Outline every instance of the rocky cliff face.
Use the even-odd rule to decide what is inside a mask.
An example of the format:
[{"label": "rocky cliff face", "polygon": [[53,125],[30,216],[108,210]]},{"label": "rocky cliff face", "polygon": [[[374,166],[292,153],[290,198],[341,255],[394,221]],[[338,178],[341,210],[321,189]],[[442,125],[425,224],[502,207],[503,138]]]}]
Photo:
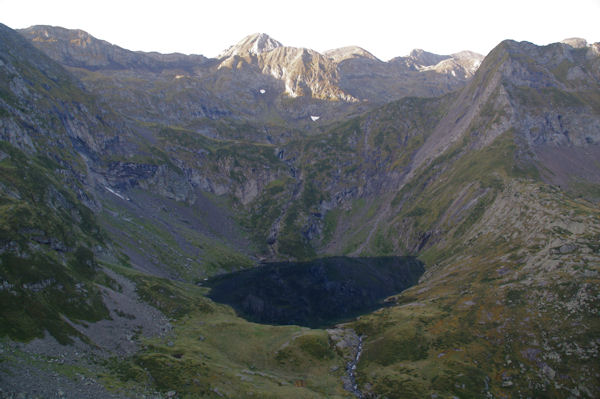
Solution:
[{"label": "rocky cliff face", "polygon": [[[529,149],[531,158],[544,166],[543,176],[546,181],[573,189],[579,184],[599,183],[600,176],[588,165],[600,155],[600,126],[597,118],[600,111],[600,98],[598,94],[600,87],[600,56],[597,50],[597,45],[585,46],[580,42],[580,46],[574,47],[568,44],[559,43],[536,49],[527,44],[507,43],[507,51],[515,55],[511,64],[506,66],[504,73],[510,83],[506,85],[515,112],[512,122],[522,134],[524,153]],[[534,70],[529,66],[534,62],[539,66]],[[524,160],[528,156],[523,154]]]},{"label": "rocky cliff face", "polygon": [[[118,129],[108,129],[108,116],[106,122],[98,112],[97,104],[82,94],[79,82],[63,70],[61,66],[33,49],[6,27],[2,26],[2,91],[3,121],[2,138],[20,149],[33,152],[50,150],[44,146],[59,147],[70,147],[77,142],[85,146],[88,152],[96,153],[105,149],[111,139],[103,135],[116,136],[114,132]],[[55,122],[48,126],[48,120]],[[72,91],[72,99],[68,96]]]}]

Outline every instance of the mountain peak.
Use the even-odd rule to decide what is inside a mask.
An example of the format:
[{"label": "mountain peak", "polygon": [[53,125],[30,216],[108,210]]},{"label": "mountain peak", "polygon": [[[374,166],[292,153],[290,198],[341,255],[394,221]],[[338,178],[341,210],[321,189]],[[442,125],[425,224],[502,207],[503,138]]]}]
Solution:
[{"label": "mountain peak", "polygon": [[414,61],[418,64],[424,66],[430,66],[435,65],[442,61],[451,57],[447,55],[440,55],[429,52],[422,49],[413,49],[408,57]]},{"label": "mountain peak", "polygon": [[67,41],[74,46],[85,47],[95,41],[100,41],[85,31],[78,29],[69,29],[58,26],[42,25],[35,25],[24,29],[20,29],[21,34],[31,38],[32,42],[42,42],[55,43],[61,41]]},{"label": "mountain peak", "polygon": [[348,59],[361,58],[365,58],[373,60],[378,60],[375,56],[366,50],[360,47],[356,46],[348,46],[345,47],[329,50],[324,53],[325,56],[329,58],[334,60],[335,62],[339,62]]},{"label": "mountain peak", "polygon": [[236,55],[252,54],[256,55],[273,50],[273,49],[284,46],[283,44],[264,33],[255,33],[247,36],[235,45],[230,47],[221,54],[218,58],[227,58]]},{"label": "mountain peak", "polygon": [[574,48],[583,48],[587,47],[587,42],[585,39],[581,38],[569,38],[562,40],[561,43],[566,44]]}]

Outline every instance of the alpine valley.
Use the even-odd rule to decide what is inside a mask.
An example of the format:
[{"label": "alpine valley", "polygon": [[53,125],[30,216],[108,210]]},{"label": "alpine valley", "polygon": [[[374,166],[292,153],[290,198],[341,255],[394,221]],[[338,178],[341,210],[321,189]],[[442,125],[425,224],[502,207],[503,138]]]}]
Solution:
[{"label": "alpine valley", "polygon": [[600,44],[574,38],[546,46],[505,40],[484,57],[468,51],[442,56],[421,50],[383,62],[362,48],[348,47],[320,53],[309,49],[288,47],[265,34],[250,35],[215,58],[193,55],[133,52],[78,31],[42,25],[16,31],[0,24],[0,397],[15,398],[600,398]]}]

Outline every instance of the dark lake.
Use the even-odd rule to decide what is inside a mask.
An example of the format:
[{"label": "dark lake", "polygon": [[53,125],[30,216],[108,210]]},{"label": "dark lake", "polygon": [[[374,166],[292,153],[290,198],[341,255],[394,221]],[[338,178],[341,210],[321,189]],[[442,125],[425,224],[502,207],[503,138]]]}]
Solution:
[{"label": "dark lake", "polygon": [[209,296],[214,301],[232,306],[239,315],[250,321],[268,324],[293,324],[317,328],[330,326],[338,322],[350,319],[384,306],[382,300],[391,295],[396,294],[416,284],[424,269],[423,263],[413,257],[373,257],[369,258],[332,257],[303,262],[265,263],[260,267],[214,277],[203,284],[211,288]]}]

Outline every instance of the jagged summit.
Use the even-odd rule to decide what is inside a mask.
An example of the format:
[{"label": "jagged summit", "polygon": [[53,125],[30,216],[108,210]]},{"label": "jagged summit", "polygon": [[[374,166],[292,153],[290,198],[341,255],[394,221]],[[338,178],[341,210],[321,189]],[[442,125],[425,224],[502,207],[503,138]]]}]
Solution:
[{"label": "jagged summit", "polygon": [[221,54],[218,58],[227,58],[236,55],[241,55],[252,54],[256,55],[273,50],[273,49],[284,46],[283,44],[264,33],[254,33],[254,34],[247,36],[235,45],[230,47]]}]

